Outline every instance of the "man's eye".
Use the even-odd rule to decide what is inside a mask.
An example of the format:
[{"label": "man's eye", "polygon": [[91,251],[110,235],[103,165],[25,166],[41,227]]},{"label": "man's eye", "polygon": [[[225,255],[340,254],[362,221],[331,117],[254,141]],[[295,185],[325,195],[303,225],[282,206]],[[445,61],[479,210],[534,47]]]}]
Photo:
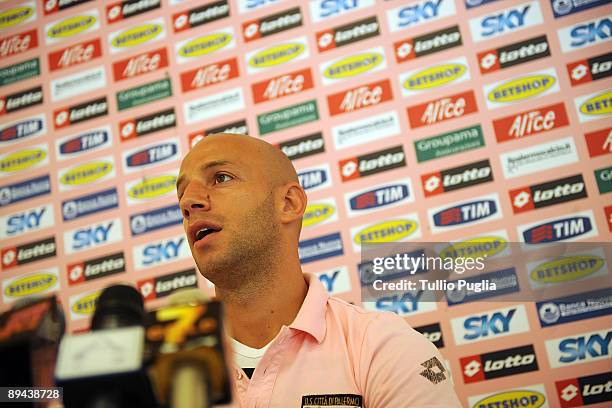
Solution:
[{"label": "man's eye", "polygon": [[215,183],[217,184],[226,182],[232,179],[232,177],[228,175],[223,173],[220,173],[215,175]]}]

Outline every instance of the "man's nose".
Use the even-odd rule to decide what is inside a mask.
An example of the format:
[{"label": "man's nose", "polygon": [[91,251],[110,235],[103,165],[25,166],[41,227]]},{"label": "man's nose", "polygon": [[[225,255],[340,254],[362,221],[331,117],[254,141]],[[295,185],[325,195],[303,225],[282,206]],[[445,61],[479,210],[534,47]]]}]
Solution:
[{"label": "man's nose", "polygon": [[179,203],[183,217],[188,219],[191,214],[198,211],[206,211],[210,209],[210,198],[207,192],[203,186],[198,186],[197,183],[192,183],[187,186]]}]

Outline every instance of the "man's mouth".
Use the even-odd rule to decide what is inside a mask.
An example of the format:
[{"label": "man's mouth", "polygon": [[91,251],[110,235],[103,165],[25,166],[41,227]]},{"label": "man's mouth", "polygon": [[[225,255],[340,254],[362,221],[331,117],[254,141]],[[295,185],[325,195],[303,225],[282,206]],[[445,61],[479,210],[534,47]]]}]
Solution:
[{"label": "man's mouth", "polygon": [[195,242],[199,241],[209,235],[219,231],[219,229],[209,228],[210,227],[205,227],[198,230],[195,235]]}]

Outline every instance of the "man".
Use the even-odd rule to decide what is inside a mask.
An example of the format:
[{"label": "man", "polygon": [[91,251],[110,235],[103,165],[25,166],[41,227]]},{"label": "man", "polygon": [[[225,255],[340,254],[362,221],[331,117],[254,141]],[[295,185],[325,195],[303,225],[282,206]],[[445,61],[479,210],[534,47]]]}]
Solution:
[{"label": "man", "polygon": [[319,280],[312,275],[302,273],[298,253],[298,244],[307,198],[290,161],[280,150],[261,140],[243,135],[217,134],[204,138],[183,159],[177,184],[177,192],[190,248],[200,273],[215,284],[217,296],[224,302],[228,324],[231,330],[238,362],[234,375],[238,402],[243,408],[268,407],[313,407],[317,406],[384,408],[409,407],[444,407],[459,406],[449,375],[435,346],[414,330],[401,318],[391,313],[370,312],[328,296]]}]

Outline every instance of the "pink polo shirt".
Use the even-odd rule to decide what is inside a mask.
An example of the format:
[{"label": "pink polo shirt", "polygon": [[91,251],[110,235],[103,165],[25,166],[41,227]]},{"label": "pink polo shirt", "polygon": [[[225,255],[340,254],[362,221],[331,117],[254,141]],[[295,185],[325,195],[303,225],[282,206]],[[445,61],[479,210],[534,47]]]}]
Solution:
[{"label": "pink polo shirt", "polygon": [[330,297],[315,275],[304,274],[309,287],[306,297],[295,320],[289,327],[284,326],[263,356],[250,380],[239,367],[233,366],[235,386],[233,407],[250,408],[354,407],[371,408],[426,407],[460,407],[447,370],[443,365],[441,356],[433,344],[413,329],[400,317],[392,313],[367,311],[336,298]]}]

